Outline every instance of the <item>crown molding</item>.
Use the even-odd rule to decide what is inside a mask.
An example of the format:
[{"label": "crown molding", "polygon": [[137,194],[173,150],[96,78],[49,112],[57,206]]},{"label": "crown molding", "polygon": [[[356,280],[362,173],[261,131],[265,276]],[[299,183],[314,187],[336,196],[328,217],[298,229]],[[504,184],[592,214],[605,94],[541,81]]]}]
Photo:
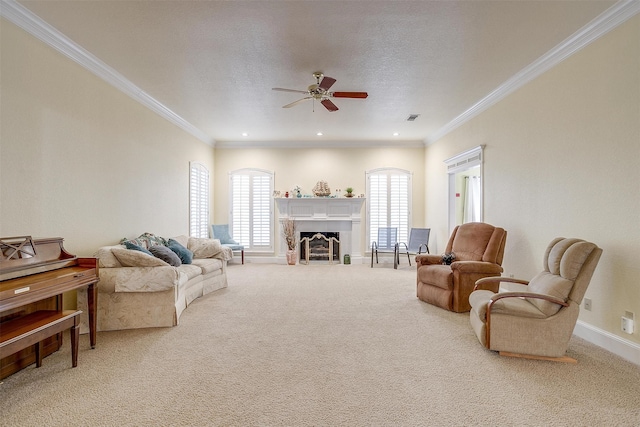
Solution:
[{"label": "crown molding", "polygon": [[249,141],[217,141],[215,147],[227,149],[260,148],[285,148],[289,149],[304,148],[405,148],[424,148],[424,143],[419,140],[412,140],[374,141],[368,140],[362,141],[358,140],[340,141],[319,139],[312,141],[257,141],[253,140]]},{"label": "crown molding", "polygon": [[621,0],[608,9],[568,38],[507,80],[471,107],[425,139],[425,146],[434,143],[455,129],[487,109],[513,92],[560,63],[570,56],[599,38],[640,12],[640,0]]},{"label": "crown molding", "polygon": [[[210,145],[223,148],[240,147],[256,147],[275,146],[288,148],[313,146],[319,144],[291,143],[258,143],[248,144],[244,141],[234,142],[218,143],[205,133],[191,124],[141,89],[115,70],[81,47],[14,0],[1,0],[0,15],[50,46],[140,103],[201,141]],[[621,0],[557,46],[517,73],[468,109],[422,141],[421,145],[430,145],[537,77],[640,12],[640,0]],[[358,147],[366,143],[358,143],[351,141],[328,145]],[[413,142],[402,144],[386,142],[382,144],[372,144],[384,146],[414,146]],[[328,146],[325,141],[321,146]]]},{"label": "crown molding", "polygon": [[23,6],[13,0],[1,0],[0,15],[6,19],[53,48],[132,98],[201,141],[210,145],[214,146],[215,142],[211,137],[191,124],[130,81],[111,67],[77,44]]}]

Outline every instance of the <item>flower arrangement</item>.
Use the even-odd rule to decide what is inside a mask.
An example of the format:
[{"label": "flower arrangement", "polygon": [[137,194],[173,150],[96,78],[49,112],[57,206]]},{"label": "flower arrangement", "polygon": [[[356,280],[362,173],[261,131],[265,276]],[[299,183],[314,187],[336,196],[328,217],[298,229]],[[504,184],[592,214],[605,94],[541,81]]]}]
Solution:
[{"label": "flower arrangement", "polygon": [[298,242],[297,237],[296,231],[297,227],[295,220],[289,218],[282,221],[282,232],[289,250],[295,250]]}]

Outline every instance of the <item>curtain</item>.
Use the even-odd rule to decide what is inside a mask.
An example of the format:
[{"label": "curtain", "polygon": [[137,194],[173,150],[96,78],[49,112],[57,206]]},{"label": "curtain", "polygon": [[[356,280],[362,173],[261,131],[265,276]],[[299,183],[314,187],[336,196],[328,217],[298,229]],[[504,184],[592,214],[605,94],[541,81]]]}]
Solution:
[{"label": "curtain", "polygon": [[480,205],[481,183],[481,178],[478,176],[469,176],[465,178],[465,197],[463,211],[463,223],[473,222],[477,222],[481,220],[480,215]]}]

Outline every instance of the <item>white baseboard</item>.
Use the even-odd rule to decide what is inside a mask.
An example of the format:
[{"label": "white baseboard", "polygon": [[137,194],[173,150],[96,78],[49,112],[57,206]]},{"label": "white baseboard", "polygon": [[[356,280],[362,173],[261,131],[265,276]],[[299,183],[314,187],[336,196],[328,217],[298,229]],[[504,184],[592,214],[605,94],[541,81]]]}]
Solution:
[{"label": "white baseboard", "polygon": [[584,339],[589,342],[599,346],[635,364],[640,366],[640,345],[598,328],[582,321],[578,320],[574,329],[574,334],[579,337]]},{"label": "white baseboard", "polygon": [[[250,257],[245,255],[245,263],[266,264],[286,264],[286,260],[285,256],[274,256],[260,257],[258,256],[254,257]],[[368,263],[369,260],[359,256],[351,257],[351,264],[361,264]],[[339,263],[335,262],[334,264],[343,264],[342,260],[341,259]]]}]

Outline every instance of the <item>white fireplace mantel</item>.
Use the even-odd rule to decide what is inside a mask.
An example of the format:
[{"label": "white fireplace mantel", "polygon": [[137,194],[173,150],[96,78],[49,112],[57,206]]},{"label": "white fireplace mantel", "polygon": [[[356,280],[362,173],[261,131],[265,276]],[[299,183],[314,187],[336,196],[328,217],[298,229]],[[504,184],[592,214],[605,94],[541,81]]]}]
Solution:
[{"label": "white fireplace mantel", "polygon": [[[362,257],[361,248],[361,228],[362,208],[365,198],[345,198],[304,197],[300,198],[275,198],[278,209],[278,224],[284,219],[295,219],[298,232],[338,232],[339,234],[341,256],[345,254],[350,254],[352,259]],[[280,245],[280,256],[284,258],[285,250],[284,239]]]}]

